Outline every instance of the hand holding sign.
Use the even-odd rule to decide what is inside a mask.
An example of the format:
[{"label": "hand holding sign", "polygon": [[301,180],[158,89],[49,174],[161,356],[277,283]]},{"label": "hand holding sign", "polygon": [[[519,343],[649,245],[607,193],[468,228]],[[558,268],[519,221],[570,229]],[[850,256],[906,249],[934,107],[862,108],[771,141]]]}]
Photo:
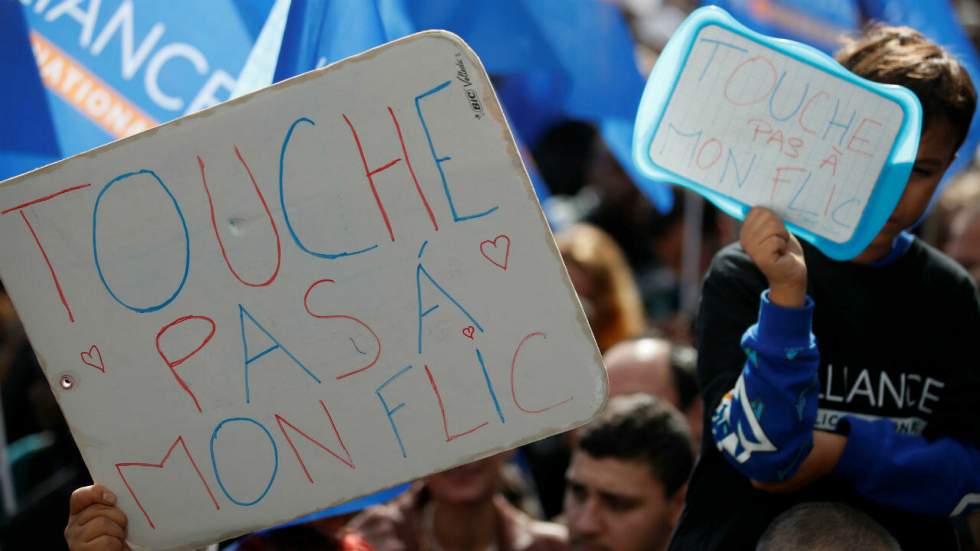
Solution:
[{"label": "hand holding sign", "polygon": [[69,518],[64,534],[70,551],[100,551],[113,550],[126,551],[131,548],[125,543],[128,519],[124,513],[115,506],[118,498],[100,483],[76,489],[71,495],[69,503]]},{"label": "hand holding sign", "polygon": [[731,216],[743,218],[751,206],[767,206],[785,219],[789,229],[837,260],[857,256],[880,230],[900,198],[915,158],[921,124],[921,106],[913,94],[902,87],[873,83],[852,74],[826,55],[802,44],[766,37],[744,27],[719,8],[709,7],[696,10],[674,34],[651,73],[637,116],[633,155],[637,163],[649,176],[695,189]]},{"label": "hand holding sign", "polygon": [[782,220],[770,210],[762,207],[755,207],[747,215],[740,234],[740,243],[745,251],[768,280],[770,292],[770,300],[780,306],[798,308],[804,304],[807,284],[807,270],[802,249],[796,238],[788,232]]}]

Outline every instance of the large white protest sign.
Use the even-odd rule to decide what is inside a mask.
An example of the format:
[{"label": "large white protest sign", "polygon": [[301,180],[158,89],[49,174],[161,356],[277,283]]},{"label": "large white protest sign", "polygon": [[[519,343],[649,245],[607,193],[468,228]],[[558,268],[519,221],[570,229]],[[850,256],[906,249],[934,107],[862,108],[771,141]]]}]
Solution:
[{"label": "large white protest sign", "polygon": [[768,38],[744,28],[719,8],[705,8],[694,13],[675,35],[651,76],[638,116],[633,154],[650,175],[696,189],[735,217],[741,217],[751,205],[763,205],[777,210],[795,231],[837,259],[857,255],[876,236],[900,197],[916,154],[922,109],[910,91],[894,86],[885,86],[860,79],[823,54],[800,44]]},{"label": "large white protest sign", "polygon": [[585,422],[606,399],[602,363],[485,72],[472,52],[450,33],[428,32],[405,39],[332,66],[0,184],[0,271],[94,479],[113,489],[128,517],[131,542],[165,548],[206,543],[292,518],[393,484],[476,459]]}]

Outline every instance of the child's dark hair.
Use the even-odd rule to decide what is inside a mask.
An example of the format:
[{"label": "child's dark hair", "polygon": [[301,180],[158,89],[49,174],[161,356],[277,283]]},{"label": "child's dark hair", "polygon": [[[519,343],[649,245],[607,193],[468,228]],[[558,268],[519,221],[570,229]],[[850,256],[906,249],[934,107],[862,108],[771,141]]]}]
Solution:
[{"label": "child's dark hair", "polygon": [[963,142],[969,129],[976,106],[977,98],[976,91],[969,75],[956,58],[912,28],[872,24],[865,28],[861,35],[846,43],[836,54],[837,60],[855,74],[876,82],[906,86],[917,96],[924,110],[924,123],[926,127],[935,122],[945,120],[955,132],[957,149]]}]

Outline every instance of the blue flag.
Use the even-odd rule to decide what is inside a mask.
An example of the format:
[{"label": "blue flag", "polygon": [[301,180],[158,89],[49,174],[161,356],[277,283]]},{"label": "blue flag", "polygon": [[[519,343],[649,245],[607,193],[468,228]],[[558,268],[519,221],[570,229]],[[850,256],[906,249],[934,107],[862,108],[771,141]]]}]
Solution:
[{"label": "blue flag", "polygon": [[862,18],[859,0],[703,0],[702,5],[716,5],[726,10],[740,22],[757,31],[767,35],[781,37],[809,44],[830,54],[839,47],[839,40],[842,35],[853,32],[861,26]]},{"label": "blue flag", "polygon": [[665,184],[651,180],[636,170],[630,154],[633,122],[645,82],[636,65],[630,32],[616,4],[594,0],[520,0],[498,3],[461,3],[444,0],[415,0],[410,11],[417,28],[444,28],[459,34],[478,54],[491,74],[503,77],[498,91],[516,133],[532,147],[548,127],[563,119],[578,119],[594,123],[618,161],[659,210],[664,213],[672,207],[672,195]]},{"label": "blue flag", "polygon": [[[8,79],[11,69],[22,83],[23,68],[30,66],[20,52],[31,50],[43,88],[10,86],[6,88],[18,94],[13,106],[27,106],[5,122],[20,125],[20,120],[37,121],[39,126],[49,119],[55,134],[48,136],[48,152],[57,150],[59,157],[77,154],[113,140],[133,134],[228,99],[252,45],[272,5],[272,0],[233,0],[145,2],[126,0],[77,1],[67,0],[0,0],[0,34],[5,44],[4,63]],[[48,119],[35,116],[40,101],[48,103]]]},{"label": "blue flag", "polygon": [[378,2],[367,0],[293,0],[290,5],[289,12],[273,80],[278,81],[350,56],[379,45],[397,37],[388,34],[383,22]]},{"label": "blue flag", "polygon": [[[635,64],[629,31],[617,7],[598,0],[522,0],[464,3],[453,0],[292,0],[275,75],[277,81],[419,30],[444,29],[458,34],[477,52],[488,72],[496,78],[501,99],[519,144],[534,145],[544,129],[562,119],[571,118],[590,121],[598,125],[617,158],[662,211],[670,208],[670,195],[664,186],[637,173],[628,154],[632,121],[645,83]],[[540,199],[548,192],[531,164],[527,165]],[[620,129],[628,125],[629,132],[604,130],[608,128]]]},{"label": "blue flag", "polygon": [[4,52],[4,73],[6,84],[0,91],[0,103],[3,107],[2,119],[4,123],[0,129],[0,180],[37,168],[61,158],[61,153],[48,104],[48,99],[40,78],[28,38],[28,29],[19,2],[0,2],[0,19],[3,23],[3,30],[0,34],[0,51]]}]

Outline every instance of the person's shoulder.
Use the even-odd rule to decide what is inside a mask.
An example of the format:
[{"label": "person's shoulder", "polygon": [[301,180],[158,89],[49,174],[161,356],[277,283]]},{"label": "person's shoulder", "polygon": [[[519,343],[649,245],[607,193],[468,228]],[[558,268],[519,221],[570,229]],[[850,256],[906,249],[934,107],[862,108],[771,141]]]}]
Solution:
[{"label": "person's shoulder", "polygon": [[749,296],[755,297],[769,285],[765,277],[738,242],[735,242],[724,247],[715,255],[704,277],[704,287],[707,292],[717,289],[725,296],[733,288],[745,291]]},{"label": "person's shoulder", "polygon": [[338,547],[341,551],[374,551],[374,550],[367,540],[357,533],[346,533],[339,538]]},{"label": "person's shoulder", "polygon": [[416,501],[413,489],[390,502],[373,505],[363,510],[351,519],[348,525],[356,530],[367,525],[385,525],[390,523],[397,524],[406,522],[417,513]]},{"label": "person's shoulder", "polygon": [[708,272],[708,276],[725,276],[738,275],[750,272],[757,271],[755,264],[737,241],[724,247],[715,254],[710,265]]},{"label": "person's shoulder", "polygon": [[526,547],[515,547],[515,549],[525,549],[528,551],[560,551],[568,548],[568,532],[566,527],[560,524],[532,519],[530,519],[526,527],[527,528],[528,544]]},{"label": "person's shoulder", "polygon": [[398,551],[411,548],[417,538],[418,525],[420,520],[422,502],[424,498],[421,488],[417,487],[409,490],[388,503],[371,506],[361,512],[348,523],[347,529],[365,540],[375,551]]},{"label": "person's shoulder", "polygon": [[568,548],[568,532],[566,527],[560,524],[535,519],[512,505],[503,496],[495,496],[494,503],[503,524],[502,528],[509,542],[508,548],[514,551],[561,551]]},{"label": "person's shoulder", "polygon": [[958,289],[976,294],[977,290],[972,278],[967,270],[954,260],[931,245],[919,239],[915,239],[909,251],[910,260],[914,262],[924,284],[930,287],[941,289]]}]

